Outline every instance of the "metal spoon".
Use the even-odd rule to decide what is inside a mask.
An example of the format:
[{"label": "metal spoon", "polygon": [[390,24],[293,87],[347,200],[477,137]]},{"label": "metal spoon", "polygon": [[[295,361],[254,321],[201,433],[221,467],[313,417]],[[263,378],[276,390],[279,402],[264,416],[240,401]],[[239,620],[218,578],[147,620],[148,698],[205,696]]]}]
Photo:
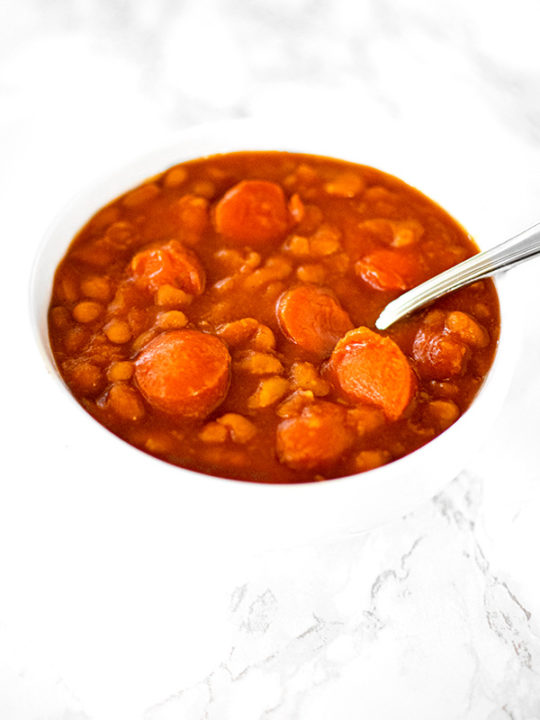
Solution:
[{"label": "metal spoon", "polygon": [[540,222],[491,249],[482,252],[456,265],[403,294],[386,306],[374,324],[378,330],[384,330],[400,319],[423,307],[444,295],[476,281],[512,267],[540,253]]}]

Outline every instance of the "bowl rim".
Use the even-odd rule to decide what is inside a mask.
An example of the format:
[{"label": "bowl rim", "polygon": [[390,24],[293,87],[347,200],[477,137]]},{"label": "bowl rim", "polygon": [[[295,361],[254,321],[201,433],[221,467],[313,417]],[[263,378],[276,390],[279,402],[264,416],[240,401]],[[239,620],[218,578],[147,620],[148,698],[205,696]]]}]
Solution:
[{"label": "bowl rim", "polygon": [[[226,485],[246,493],[279,493],[278,488],[287,488],[286,493],[302,496],[309,492],[327,493],[349,488],[368,476],[384,483],[386,479],[414,471],[415,466],[436,463],[437,457],[447,457],[449,449],[459,443],[459,438],[473,429],[481,418],[484,404],[492,405],[492,415],[496,415],[508,392],[520,344],[521,328],[514,315],[510,320],[509,285],[503,276],[493,278],[499,299],[500,319],[500,332],[493,362],[472,403],[453,425],[416,450],[383,466],[352,475],[298,483],[264,483],[210,475],[171,464],[132,445],[92,418],[72,394],[60,374],[48,341],[47,315],[55,270],[73,239],[74,234],[67,239],[61,250],[52,253],[56,258],[48,286],[47,302],[43,303],[38,289],[43,265],[47,263],[48,256],[67,218],[85,213],[79,228],[92,216],[82,209],[90,198],[106,196],[104,200],[91,201],[95,211],[114,198],[180,162],[219,154],[218,150],[205,153],[186,153],[185,148],[193,138],[212,144],[212,137],[216,130],[224,132],[231,128],[238,132],[247,129],[266,134],[269,129],[263,124],[246,119],[202,124],[173,134],[163,142],[127,162],[121,163],[75,193],[56,214],[46,230],[33,259],[28,285],[28,307],[33,336],[43,360],[45,368],[71,400],[71,406],[91,419],[99,427],[104,440],[131,454],[135,451],[154,463],[158,477],[173,473],[196,477],[198,483],[204,482],[213,487]],[[272,142],[256,143],[257,147],[236,147],[237,143],[233,142],[235,148],[227,152],[250,150],[276,150]],[[294,149],[299,143],[293,132],[292,144],[283,151],[309,153],[309,149]],[[350,162],[358,162],[339,155],[326,155]],[[134,177],[132,181],[124,181],[125,177]],[[321,155],[312,149],[310,154]],[[384,172],[393,173],[385,167]],[[415,185],[404,179],[407,184]]]}]

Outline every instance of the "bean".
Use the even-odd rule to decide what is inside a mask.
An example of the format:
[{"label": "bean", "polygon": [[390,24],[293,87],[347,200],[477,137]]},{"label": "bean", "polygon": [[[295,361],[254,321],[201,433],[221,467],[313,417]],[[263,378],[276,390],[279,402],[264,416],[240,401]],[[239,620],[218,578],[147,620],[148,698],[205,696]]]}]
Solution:
[{"label": "bean", "polygon": [[118,207],[114,206],[108,206],[97,213],[91,221],[92,227],[96,230],[102,230],[112,223],[119,219],[120,215],[120,211]]},{"label": "bean", "polygon": [[256,433],[256,427],[252,422],[240,414],[234,413],[228,413],[217,419],[217,423],[227,429],[233,442],[243,444],[248,442],[253,438]]},{"label": "bean", "polygon": [[166,329],[180,329],[184,327],[188,324],[188,317],[181,311],[173,310],[167,312],[159,313],[156,320],[156,324],[161,328]]},{"label": "bean", "polygon": [[67,331],[64,337],[64,348],[68,355],[73,355],[81,349],[89,339],[89,334],[87,330],[80,326],[75,326]]},{"label": "bean", "polygon": [[111,295],[111,282],[107,277],[101,276],[90,276],[81,281],[81,292],[86,297],[105,302],[109,300]]},{"label": "bean", "polygon": [[166,284],[159,287],[155,294],[154,299],[156,305],[161,306],[173,306],[184,307],[190,305],[194,297],[193,295],[171,285]]},{"label": "bean", "polygon": [[137,188],[128,193],[123,197],[122,202],[126,208],[131,209],[138,207],[156,197],[161,192],[159,186],[154,183],[149,183]]},{"label": "bean", "polygon": [[112,249],[103,242],[96,241],[93,245],[84,245],[79,247],[73,251],[73,256],[83,262],[96,268],[105,268],[113,262],[113,254]]},{"label": "bean", "polygon": [[292,271],[292,264],[285,258],[281,256],[270,256],[263,267],[259,268],[244,280],[244,288],[247,290],[257,290],[264,285],[276,280],[281,280],[286,278]]},{"label": "bean", "polygon": [[156,329],[150,329],[138,335],[134,340],[133,339],[132,348],[134,352],[138,352],[155,337],[156,333]]},{"label": "bean", "polygon": [[424,229],[420,223],[414,220],[408,221],[389,221],[392,229],[393,235],[392,245],[395,247],[402,247],[414,244],[418,242],[424,232]]},{"label": "bean", "polygon": [[145,429],[145,436],[143,444],[144,448],[150,453],[160,455],[164,455],[173,452],[175,444],[175,440],[165,432],[154,432],[148,436],[146,436],[149,430]]},{"label": "bean", "polygon": [[354,460],[357,471],[362,472],[382,466],[391,460],[391,456],[388,451],[376,449],[374,450],[365,450],[360,452],[356,455]]},{"label": "bean", "polygon": [[269,351],[275,348],[276,342],[274,333],[269,327],[263,324],[259,324],[249,344],[256,350],[263,351]]},{"label": "bean", "polygon": [[193,245],[197,243],[208,224],[209,220],[208,201],[206,198],[191,194],[186,194],[179,199],[176,205],[176,210],[183,241]]},{"label": "bean", "polygon": [[107,372],[107,379],[111,382],[126,381],[130,380],[134,372],[134,364],[128,361],[118,361],[111,364]]},{"label": "bean", "polygon": [[306,362],[297,362],[292,365],[290,371],[290,376],[293,387],[299,389],[312,391],[315,396],[324,396],[328,394],[330,388],[328,383],[320,377],[313,364]]},{"label": "bean", "polygon": [[285,283],[281,281],[275,281],[270,283],[265,287],[263,295],[264,302],[267,302],[273,304],[277,299],[284,291],[286,287]]},{"label": "bean", "polygon": [[103,306],[99,303],[95,301],[82,301],[77,304],[73,310],[73,316],[76,321],[84,324],[93,322],[100,316],[103,311]]},{"label": "bean", "polygon": [[261,264],[262,259],[260,253],[254,251],[250,251],[246,257],[239,271],[242,274],[246,274],[250,272],[256,268]]},{"label": "bean", "polygon": [[445,330],[456,335],[464,342],[468,345],[475,348],[484,348],[489,342],[489,337],[485,329],[481,326],[470,316],[466,313],[459,311],[453,311],[448,314],[445,324]]},{"label": "bean", "polygon": [[114,246],[120,249],[126,248],[134,242],[138,235],[137,231],[132,223],[126,221],[114,222],[106,231],[105,237],[108,242]]},{"label": "bean", "polygon": [[70,326],[71,318],[71,314],[68,309],[63,306],[57,306],[51,309],[50,316],[52,324],[58,329],[64,329]]},{"label": "bean", "polygon": [[364,194],[364,198],[370,201],[389,200],[393,200],[395,196],[391,191],[384,187],[379,185],[374,185],[367,188]]},{"label": "bean", "polygon": [[106,403],[107,407],[113,411],[123,419],[135,422],[142,419],[145,414],[144,404],[139,394],[135,389],[124,383],[113,384],[109,390]]},{"label": "bean", "polygon": [[128,323],[122,320],[112,319],[104,328],[104,333],[110,341],[116,344],[122,344],[128,342],[132,336],[132,332]]},{"label": "bean", "polygon": [[236,286],[237,282],[237,277],[232,276],[228,276],[214,283],[213,288],[218,294],[228,293]]},{"label": "bean", "polygon": [[222,443],[226,441],[228,437],[228,432],[226,427],[214,421],[206,424],[199,432],[199,438],[206,443]]},{"label": "bean", "polygon": [[234,370],[257,375],[272,374],[279,374],[283,373],[283,367],[278,358],[270,354],[250,350],[245,352],[241,356],[236,358],[234,362]]},{"label": "bean", "polygon": [[286,242],[284,246],[284,250],[298,257],[310,255],[310,246],[308,237],[303,236],[294,234]]},{"label": "bean", "polygon": [[275,376],[262,380],[259,384],[254,394],[248,398],[248,409],[259,409],[268,407],[272,405],[282,398],[289,391],[289,381],[278,376]]},{"label": "bean", "polygon": [[183,184],[187,180],[188,174],[187,170],[181,166],[177,166],[168,171],[163,179],[163,183],[166,188],[176,188]]},{"label": "bean", "polygon": [[325,281],[326,275],[326,270],[321,264],[307,264],[298,267],[296,271],[297,277],[301,282],[316,284],[321,284]]},{"label": "bean", "polygon": [[310,255],[317,257],[325,257],[333,254],[341,250],[341,245],[340,241],[341,235],[340,231],[335,227],[329,224],[325,223],[321,225],[310,239]]},{"label": "bean", "polygon": [[426,409],[426,412],[429,419],[436,424],[439,429],[445,429],[455,422],[459,418],[460,413],[458,406],[453,402],[449,400],[435,400],[430,402]]},{"label": "bean", "polygon": [[295,171],[284,178],[284,185],[290,188],[297,187],[301,185],[312,185],[316,183],[320,180],[320,176],[315,169],[306,163],[302,163],[294,170]]},{"label": "bean", "polygon": [[243,318],[243,319],[224,324],[217,328],[216,333],[231,347],[236,347],[244,344],[248,345],[254,349],[263,352],[271,350],[275,347],[275,337],[271,329],[264,325],[254,318]]},{"label": "bean", "polygon": [[353,425],[358,436],[362,437],[382,427],[385,423],[385,417],[383,412],[378,408],[369,406],[359,405],[357,407],[349,409],[347,413],[350,424]]},{"label": "bean", "polygon": [[245,256],[238,249],[230,248],[223,248],[214,253],[214,258],[220,262],[225,272],[230,273],[234,273],[240,270],[240,269],[245,262]]},{"label": "bean", "polygon": [[491,313],[487,305],[483,303],[476,303],[474,310],[476,316],[481,319],[486,320],[488,319]]},{"label": "bean", "polygon": [[286,418],[293,417],[300,414],[307,405],[313,403],[314,399],[314,394],[312,391],[296,390],[281,403],[276,410],[276,415],[281,418]]},{"label": "bean", "polygon": [[102,386],[104,379],[101,369],[92,363],[86,362],[77,362],[71,369],[69,373],[71,387],[74,388],[83,395],[92,395],[98,393]]},{"label": "bean", "polygon": [[79,290],[78,283],[75,277],[71,275],[64,275],[61,279],[58,285],[58,293],[62,301],[70,303],[76,302],[79,297]]},{"label": "bean", "polygon": [[459,390],[458,386],[453,383],[433,380],[428,383],[433,393],[444,397],[448,397],[455,396]]},{"label": "bean", "polygon": [[332,181],[325,183],[324,188],[327,193],[334,196],[346,198],[351,198],[360,194],[365,188],[364,180],[356,173],[345,171],[346,172],[339,173]]},{"label": "bean", "polygon": [[289,212],[292,218],[295,223],[300,223],[304,219],[305,213],[305,207],[299,195],[295,192],[290,199],[288,205]]},{"label": "bean", "polygon": [[304,217],[299,223],[297,229],[300,234],[309,235],[316,231],[322,222],[324,217],[320,208],[315,205],[304,205]]},{"label": "bean", "polygon": [[201,196],[207,199],[210,199],[214,197],[216,193],[216,186],[210,181],[204,180],[200,180],[193,184],[192,190],[195,195]]}]

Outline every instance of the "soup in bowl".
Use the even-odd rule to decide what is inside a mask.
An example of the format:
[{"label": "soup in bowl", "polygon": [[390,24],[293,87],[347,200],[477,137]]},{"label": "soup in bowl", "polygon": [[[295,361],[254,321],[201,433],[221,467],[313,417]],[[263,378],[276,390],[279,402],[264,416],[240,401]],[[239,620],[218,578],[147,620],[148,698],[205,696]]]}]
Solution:
[{"label": "soup in bowl", "polygon": [[[271,506],[302,534],[309,527],[362,530],[429,497],[462,468],[505,396],[514,341],[493,281],[483,280],[443,299],[382,333],[373,324],[384,306],[399,294],[478,251],[471,237],[444,209],[403,180],[364,163],[301,152],[307,146],[275,138],[272,145],[254,130],[245,131],[201,129],[125,169],[76,200],[50,231],[37,261],[33,281],[33,310],[39,340],[50,369],[86,412],[111,432],[100,436],[108,452],[128,458],[129,472],[140,476],[147,464],[136,464],[134,447],[151,456],[155,472],[194,497],[200,493]],[[298,528],[299,513],[308,520]]]}]

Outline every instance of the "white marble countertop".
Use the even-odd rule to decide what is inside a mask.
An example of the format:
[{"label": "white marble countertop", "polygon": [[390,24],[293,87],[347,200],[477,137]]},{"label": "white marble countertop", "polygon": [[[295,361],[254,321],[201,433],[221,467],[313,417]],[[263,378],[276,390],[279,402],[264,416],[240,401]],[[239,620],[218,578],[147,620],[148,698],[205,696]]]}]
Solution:
[{"label": "white marble countertop", "polygon": [[[345,116],[362,131],[408,127],[413,141],[440,148],[442,163],[450,152],[463,158],[463,177],[484,207],[498,240],[540,219],[540,6],[534,0],[455,2],[363,0],[233,0],[139,1],[101,0],[5,0],[0,7],[0,181],[3,237],[2,310],[2,478],[0,488],[0,714],[1,720],[350,720],[358,718],[433,720],[532,720],[540,717],[540,574],[537,552],[540,542],[540,340],[538,260],[518,270],[526,330],[510,395],[489,439],[468,467],[441,494],[412,513],[370,533],[255,555],[240,570],[224,575],[211,603],[191,607],[193,630],[179,649],[186,670],[160,685],[129,682],[129,675],[108,659],[108,648],[89,644],[87,661],[74,670],[57,649],[67,639],[47,636],[42,597],[53,607],[67,607],[65,574],[80,578],[76,568],[63,568],[45,531],[70,514],[69,499],[61,506],[42,488],[57,472],[47,461],[46,413],[34,401],[50,395],[27,320],[27,277],[43,229],[71,194],[103,171],[153,145],[158,137],[203,121],[250,116],[316,118],[331,129]],[[65,635],[84,626],[85,619],[66,614]],[[138,634],[128,637],[136,654]]]}]

